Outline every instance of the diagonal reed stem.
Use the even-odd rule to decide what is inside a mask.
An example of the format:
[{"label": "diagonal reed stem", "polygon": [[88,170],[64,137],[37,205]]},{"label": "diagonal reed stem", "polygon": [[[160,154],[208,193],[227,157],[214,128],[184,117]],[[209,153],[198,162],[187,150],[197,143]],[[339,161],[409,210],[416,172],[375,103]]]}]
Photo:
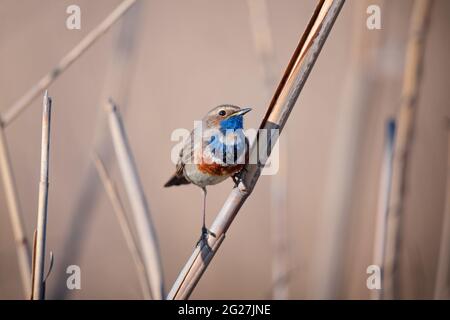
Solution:
[{"label": "diagonal reed stem", "polygon": [[70,51],[66,54],[52,70],[43,77],[34,85],[20,98],[0,116],[0,123],[5,127],[8,125],[37,97],[52,83],[97,40],[137,1],[135,0],[124,0],[120,5],[115,8],[112,12]]},{"label": "diagonal reed stem", "polygon": [[[318,4],[314,13],[298,45],[270,104],[266,114],[259,128],[270,132],[267,143],[267,158],[272,149],[289,116],[322,48],[343,5],[346,0],[321,0]],[[198,244],[193,253],[177,278],[167,298],[172,299],[188,299],[206,269],[220,246],[229,227],[245,201],[251,193],[259,178],[262,168],[265,164],[265,159],[260,159],[259,165],[247,164],[245,168],[243,178],[238,187],[233,189],[209,230],[217,237],[210,236],[206,244],[202,242]],[[260,134],[258,133],[256,142],[252,146],[252,156],[260,143]]]},{"label": "diagonal reed stem", "polygon": [[[128,10],[118,22],[118,26],[113,30],[114,38],[104,79],[104,83],[99,97],[100,105],[114,92],[114,97],[122,108],[126,108],[131,88],[133,84],[132,77],[135,70],[137,45],[142,17],[144,2],[138,1]],[[63,252],[59,260],[62,265],[67,264],[79,257],[85,237],[78,237],[81,230],[90,234],[90,221],[93,217],[94,208],[101,189],[97,175],[95,166],[93,162],[88,162],[88,166],[83,169],[81,184],[76,195],[75,205],[71,210],[70,218],[72,227],[66,235],[63,245]],[[112,147],[107,141],[109,134],[103,108],[98,108],[97,123],[92,142],[94,149],[101,157],[107,167],[113,157]],[[64,299],[71,293],[63,286],[58,286],[52,294],[59,299]],[[57,276],[56,282],[64,282],[66,278],[66,272],[59,272]]]},{"label": "diagonal reed stem", "polygon": [[138,173],[131,149],[127,138],[125,129],[117,106],[110,100],[106,110],[108,117],[110,130],[119,166],[124,184],[132,210],[141,250],[144,260],[147,276],[151,284],[152,298],[160,300],[165,297],[164,291],[163,274],[162,266],[156,234],[150,215],[150,213],[143,189]]},{"label": "diagonal reed stem", "polygon": [[148,279],[146,275],[145,266],[142,256],[139,251],[139,248],[136,239],[133,235],[132,229],[126,214],[124,206],[120,198],[115,185],[108,173],[103,162],[95,152],[93,158],[94,163],[101,181],[115,213],[120,226],[127,245],[135,265],[141,290],[144,298],[148,300],[151,299],[151,287]]},{"label": "diagonal reed stem", "polygon": [[0,168],[7,205],[12,227],[17,253],[18,263],[21,276],[23,289],[25,297],[29,298],[31,290],[31,255],[24,224],[21,209],[19,203],[18,194],[13,173],[12,165],[7,144],[4,128],[0,126]]},{"label": "diagonal reed stem", "polygon": [[44,276],[45,256],[47,220],[48,197],[49,179],[48,181],[49,171],[49,160],[50,138],[50,131],[51,111],[52,101],[46,90],[44,97],[43,104],[42,131],[41,152],[41,163],[40,176],[39,195],[38,212],[36,234],[35,253],[34,251],[35,259],[33,269],[32,298],[34,300],[41,300],[45,299],[45,282]]}]

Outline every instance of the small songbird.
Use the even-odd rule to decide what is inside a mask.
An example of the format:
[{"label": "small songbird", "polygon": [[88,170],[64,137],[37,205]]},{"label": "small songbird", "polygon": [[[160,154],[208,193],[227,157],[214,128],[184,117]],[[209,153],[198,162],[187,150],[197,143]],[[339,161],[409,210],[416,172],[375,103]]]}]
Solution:
[{"label": "small songbird", "polygon": [[205,223],[206,209],[206,186],[217,184],[230,177],[237,183],[238,175],[243,168],[248,158],[248,141],[243,132],[243,116],[251,110],[250,108],[242,108],[231,105],[221,105],[208,112],[204,118],[194,128],[189,137],[184,143],[179,155],[175,173],[163,187],[168,187],[193,183],[202,189],[203,193],[203,218],[202,231],[200,241],[206,240],[208,233],[214,236],[206,227]]}]

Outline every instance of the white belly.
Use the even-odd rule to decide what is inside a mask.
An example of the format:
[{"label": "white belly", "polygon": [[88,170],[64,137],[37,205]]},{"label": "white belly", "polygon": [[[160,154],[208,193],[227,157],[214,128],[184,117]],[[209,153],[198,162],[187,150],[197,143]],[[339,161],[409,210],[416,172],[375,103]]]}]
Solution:
[{"label": "white belly", "polygon": [[204,187],[208,185],[214,185],[219,183],[225,180],[230,177],[230,175],[220,176],[212,175],[201,172],[198,168],[197,164],[186,164],[184,168],[184,172],[186,177],[193,183],[201,187]]}]

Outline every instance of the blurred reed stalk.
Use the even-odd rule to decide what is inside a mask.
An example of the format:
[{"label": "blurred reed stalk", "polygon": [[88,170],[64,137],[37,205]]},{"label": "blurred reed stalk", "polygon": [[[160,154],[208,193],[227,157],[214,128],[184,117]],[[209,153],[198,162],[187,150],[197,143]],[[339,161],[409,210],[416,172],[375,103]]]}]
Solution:
[{"label": "blurred reed stalk", "polygon": [[[272,248],[272,299],[279,300],[284,300],[289,298],[289,279],[288,275],[289,265],[289,254],[288,231],[287,225],[288,221],[287,192],[288,174],[288,151],[289,147],[286,134],[285,133],[283,141],[283,148],[279,148],[279,172],[271,177],[270,196],[270,217]],[[273,43],[269,18],[269,12],[267,0],[247,0],[249,12],[249,22],[256,54],[258,58],[263,76],[265,91],[265,95],[269,99],[269,95],[276,83],[275,61]]]},{"label": "blurred reed stalk", "polygon": [[447,167],[447,177],[445,199],[445,206],[443,218],[441,238],[437,272],[436,276],[434,298],[437,299],[450,299],[450,127],[448,127],[448,144]]},{"label": "blurred reed stalk", "polygon": [[117,218],[130,253],[136,268],[139,282],[144,299],[151,300],[151,287],[148,279],[146,275],[145,264],[139,250],[137,242],[135,238],[123,204],[120,198],[114,183],[108,174],[104,164],[97,154],[93,153],[93,160],[97,170],[98,174],[110,201]]},{"label": "blurred reed stalk", "polygon": [[[125,110],[130,90],[133,84],[132,79],[135,68],[136,59],[135,59],[141,20],[144,2],[138,0],[122,17],[114,31],[113,47],[108,52],[108,63],[101,92],[97,106],[102,106],[113,91],[116,102]],[[75,204],[70,213],[72,227],[64,241],[64,246],[63,254],[60,260],[62,264],[68,264],[79,256],[85,237],[79,237],[80,232],[90,233],[90,221],[94,214],[94,208],[97,202],[101,187],[96,176],[96,169],[93,162],[89,161],[82,174],[83,178],[76,196]],[[108,139],[109,135],[108,126],[104,114],[104,109],[100,107],[97,114],[97,123],[92,144],[92,152],[98,153],[107,168],[110,163],[114,153]],[[60,285],[54,295],[60,299],[64,299],[70,292]],[[64,282],[67,276],[65,272],[60,272],[56,282]]]},{"label": "blurred reed stalk", "polygon": [[31,291],[31,255],[26,233],[22,214],[19,202],[17,188],[15,182],[10,155],[7,144],[4,128],[0,125],[0,168],[6,200],[16,247],[19,269],[21,276],[22,284],[24,293],[24,297],[29,298]]},{"label": "blurred reed stalk", "polygon": [[[262,142],[259,134],[257,135],[256,142],[252,144],[251,157],[255,158],[257,146],[267,145],[268,157],[276,142],[279,134],[282,130],[313,67],[340,11],[345,1],[341,0],[325,0],[319,2],[309,23],[291,59],[283,77],[268,108],[267,112],[259,128],[268,131],[267,141]],[[210,229],[215,236],[208,237],[207,243],[200,242],[197,246],[176,280],[167,298],[172,299],[187,299],[192,292],[220,246],[228,229],[245,201],[251,193],[257,182],[267,158],[260,159],[260,165],[247,164],[244,171],[243,178],[237,187],[232,190],[225,203],[215,219]]]},{"label": "blurred reed stalk", "polygon": [[[389,198],[391,188],[392,172],[392,162],[394,149],[395,133],[395,120],[391,119],[386,123],[385,138],[383,156],[383,161],[381,171],[378,198],[376,218],[375,235],[373,255],[373,264],[382,267],[384,264],[386,237],[386,226]],[[383,287],[379,290],[371,290],[371,298],[375,300],[383,299]],[[381,269],[382,278],[385,270]]]},{"label": "blurred reed stalk", "polygon": [[48,200],[49,176],[49,161],[50,139],[50,131],[51,113],[52,101],[46,90],[43,101],[42,131],[41,150],[41,163],[40,174],[39,197],[37,222],[35,248],[33,263],[32,288],[31,300],[41,300],[45,299],[45,281],[44,277],[45,255],[46,241],[47,219]]},{"label": "blurred reed stalk", "polygon": [[391,189],[389,200],[387,218],[386,245],[383,271],[384,269],[383,284],[383,299],[394,299],[399,298],[399,259],[401,243],[400,242],[400,234],[401,218],[403,218],[406,186],[406,177],[414,132],[416,113],[423,70],[426,38],[428,34],[430,17],[433,0],[415,0],[413,5],[406,56],[401,102],[400,108],[397,118],[397,131],[394,150]]},{"label": "blurred reed stalk", "polygon": [[52,83],[97,40],[118,20],[137,0],[124,0],[121,4],[114,9],[108,16],[73,48],[70,52],[66,54],[52,70],[43,77],[34,85],[19,99],[1,115],[0,122],[5,126],[9,125],[25,108],[29,106],[31,102],[45,90]]},{"label": "blurred reed stalk", "polygon": [[[367,16],[366,11],[369,5],[374,3],[370,0],[354,2],[353,15],[353,28],[351,28],[351,50],[348,58],[349,64],[342,78],[342,86],[341,95],[336,104],[336,116],[335,127],[332,132],[332,139],[331,148],[326,170],[325,185],[321,207],[318,218],[318,229],[314,252],[310,281],[310,287],[315,288],[308,293],[310,299],[333,299],[342,298],[343,288],[343,279],[346,251],[349,231],[351,208],[354,195],[355,169],[360,158],[360,144],[367,121],[366,116],[371,104],[372,92],[376,86],[380,57],[379,45],[383,33],[379,30],[369,31],[366,26]],[[384,8],[384,1],[378,1],[377,5]]]},{"label": "blurred reed stalk", "polygon": [[158,300],[164,299],[165,295],[164,290],[162,265],[157,240],[155,229],[151,220],[150,213],[143,189],[128,141],[123,123],[118,108],[111,99],[106,110],[108,117],[110,130],[118,163],[121,173],[123,182],[128,195],[140,244],[141,252],[143,256],[146,269],[146,273],[151,285],[152,297]]},{"label": "blurred reed stalk", "polygon": [[121,4],[84,38],[67,54],[60,61],[55,68],[42,78],[2,114],[0,114],[0,169],[2,173],[4,188],[13,231],[16,243],[19,265],[25,296],[29,298],[31,290],[31,256],[19,203],[17,189],[15,184],[9,151],[4,130],[21,112],[27,108],[36,97],[43,93],[46,88],[52,83],[97,40],[137,1],[135,0],[124,0]]}]

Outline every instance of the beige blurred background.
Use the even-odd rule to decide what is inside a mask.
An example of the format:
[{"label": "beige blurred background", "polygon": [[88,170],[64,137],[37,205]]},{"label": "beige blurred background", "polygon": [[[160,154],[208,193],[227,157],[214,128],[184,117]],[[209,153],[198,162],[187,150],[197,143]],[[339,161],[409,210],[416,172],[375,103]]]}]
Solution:
[{"label": "beige blurred background", "polygon": [[[264,69],[255,49],[249,18],[249,7],[245,0],[181,1],[143,0],[139,7],[136,39],[126,79],[119,87],[130,89],[118,97],[126,127],[159,238],[166,284],[168,290],[195,246],[201,228],[201,191],[193,186],[166,189],[162,187],[175,168],[170,159],[172,130],[180,127],[191,129],[195,120],[217,104],[230,103],[254,108],[247,118],[246,127],[257,127],[281,76],[315,7],[315,0],[268,0],[267,4],[273,51],[271,66],[275,81],[267,83]],[[319,278],[313,271],[320,270],[317,245],[330,227],[322,215],[337,119],[347,116],[341,102],[346,94],[345,81],[354,64],[354,36],[362,38],[363,54],[376,56],[366,105],[362,106],[356,146],[352,163],[351,194],[341,239],[339,255],[342,266],[336,265],[337,299],[369,299],[366,269],[371,263],[385,120],[395,115],[399,107],[404,58],[412,0],[387,1],[382,8],[382,30],[369,31],[365,26],[366,8],[356,0],[349,0],[344,6],[290,118],[286,128],[287,142],[279,146],[285,149],[287,174],[287,236],[289,240],[289,299],[317,298]],[[48,238],[47,249],[55,253],[55,264],[47,286],[47,298],[52,299],[140,299],[141,295],[135,269],[114,213],[95,172],[89,169],[90,153],[104,121],[101,105],[106,95],[117,96],[118,92],[104,92],[113,78],[115,44],[121,23],[115,25],[48,88],[53,100]],[[432,298],[434,288],[445,199],[448,137],[447,119],[450,115],[450,37],[450,1],[436,0],[426,48],[425,72],[421,88],[416,130],[409,168],[400,265],[402,298]],[[76,1],[50,0],[0,0],[0,111],[4,111],[51,68],[94,27],[119,4],[119,0]],[[272,286],[271,275],[270,200],[272,177],[263,176],[233,223],[221,248],[192,295],[196,299],[271,299]],[[27,234],[31,239],[36,220],[40,150],[41,102],[39,97],[6,131]],[[19,299],[23,297],[12,231],[3,189],[0,185],[0,299]],[[211,223],[232,187],[232,180],[208,189],[207,222]],[[81,31],[65,28],[66,9],[69,4],[78,4],[82,11]],[[67,290],[65,269],[72,263],[81,267],[81,290]],[[100,150],[107,159],[108,169],[117,183],[121,182],[108,137]],[[120,187],[122,199],[127,198]]]}]

